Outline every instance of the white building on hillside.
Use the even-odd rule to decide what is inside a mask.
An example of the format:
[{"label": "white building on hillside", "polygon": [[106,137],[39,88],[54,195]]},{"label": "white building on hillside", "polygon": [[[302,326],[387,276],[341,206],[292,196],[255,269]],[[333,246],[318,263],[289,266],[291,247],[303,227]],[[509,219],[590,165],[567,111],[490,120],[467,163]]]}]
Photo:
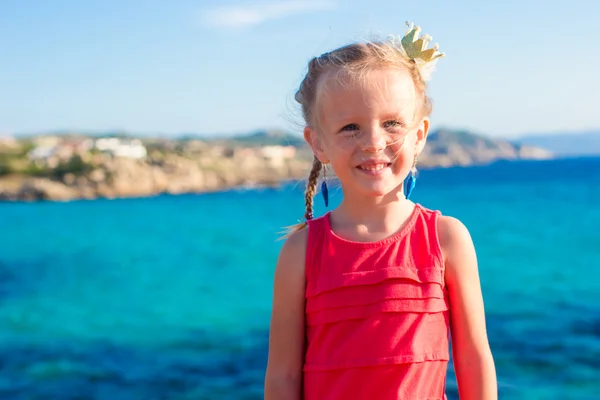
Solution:
[{"label": "white building on hillside", "polygon": [[95,141],[95,148],[99,150],[114,155],[112,156],[121,157],[139,159],[145,158],[147,155],[147,150],[146,148],[139,139],[127,140],[116,138],[102,138]]}]

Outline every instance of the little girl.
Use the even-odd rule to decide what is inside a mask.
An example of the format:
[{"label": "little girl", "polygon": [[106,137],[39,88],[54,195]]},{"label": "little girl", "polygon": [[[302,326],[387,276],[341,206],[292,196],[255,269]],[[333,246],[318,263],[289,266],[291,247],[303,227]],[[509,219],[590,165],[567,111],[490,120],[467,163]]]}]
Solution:
[{"label": "little girl", "polygon": [[[306,124],[304,135],[315,156],[307,187],[305,222],[294,228],[282,248],[275,272],[268,364],[265,381],[265,399],[352,400],[425,400],[444,399],[450,336],[452,340],[453,358],[461,400],[488,400],[498,398],[495,369],[486,333],[484,310],[475,251],[468,231],[461,222],[407,200],[415,182],[417,158],[422,151],[428,134],[431,102],[426,93],[426,83],[438,58],[444,55],[436,48],[426,49],[431,37],[419,37],[419,28],[411,25],[403,38],[349,45],[312,59],[296,97],[302,108]],[[344,196],[339,207],[319,218],[313,218],[313,201],[319,177],[329,165],[341,184]],[[323,185],[321,190],[327,203],[327,187]]]}]

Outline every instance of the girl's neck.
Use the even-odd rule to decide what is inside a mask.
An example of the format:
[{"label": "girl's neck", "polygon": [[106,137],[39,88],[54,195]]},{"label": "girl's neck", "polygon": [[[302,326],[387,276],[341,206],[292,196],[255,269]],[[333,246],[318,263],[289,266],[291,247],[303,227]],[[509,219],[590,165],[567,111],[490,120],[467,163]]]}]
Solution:
[{"label": "girl's neck", "polygon": [[358,234],[382,234],[384,235],[393,233],[399,229],[414,211],[415,204],[403,196],[402,186],[400,189],[382,197],[344,198],[339,206],[332,214],[332,225],[343,231],[353,231]]}]

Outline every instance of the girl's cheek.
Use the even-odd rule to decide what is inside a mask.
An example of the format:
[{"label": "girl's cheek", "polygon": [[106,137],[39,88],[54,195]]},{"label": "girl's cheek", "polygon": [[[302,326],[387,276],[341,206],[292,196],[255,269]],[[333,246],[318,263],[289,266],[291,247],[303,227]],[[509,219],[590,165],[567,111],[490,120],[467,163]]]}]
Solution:
[{"label": "girl's cheek", "polygon": [[390,147],[393,153],[395,154],[399,154],[404,153],[405,150],[408,146],[409,148],[407,141],[399,141],[401,142],[396,142],[391,144]]},{"label": "girl's cheek", "polygon": [[335,138],[332,142],[335,147],[341,150],[348,150],[356,148],[359,144],[357,138],[350,135],[339,135],[335,137]]}]

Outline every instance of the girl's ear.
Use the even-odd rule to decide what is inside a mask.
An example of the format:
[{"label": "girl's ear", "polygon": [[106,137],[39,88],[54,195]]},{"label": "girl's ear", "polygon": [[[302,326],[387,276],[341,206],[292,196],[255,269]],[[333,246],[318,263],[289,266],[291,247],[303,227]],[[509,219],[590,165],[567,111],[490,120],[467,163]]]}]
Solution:
[{"label": "girl's ear", "polygon": [[417,138],[416,139],[416,155],[420,154],[423,150],[426,143],[427,137],[429,132],[429,128],[430,122],[428,117],[425,117],[421,122],[416,133]]},{"label": "girl's ear", "polygon": [[318,136],[316,131],[312,128],[307,125],[304,129],[304,138],[305,140],[311,148],[314,154],[321,163],[326,164],[330,162],[324,152],[321,142]]}]

